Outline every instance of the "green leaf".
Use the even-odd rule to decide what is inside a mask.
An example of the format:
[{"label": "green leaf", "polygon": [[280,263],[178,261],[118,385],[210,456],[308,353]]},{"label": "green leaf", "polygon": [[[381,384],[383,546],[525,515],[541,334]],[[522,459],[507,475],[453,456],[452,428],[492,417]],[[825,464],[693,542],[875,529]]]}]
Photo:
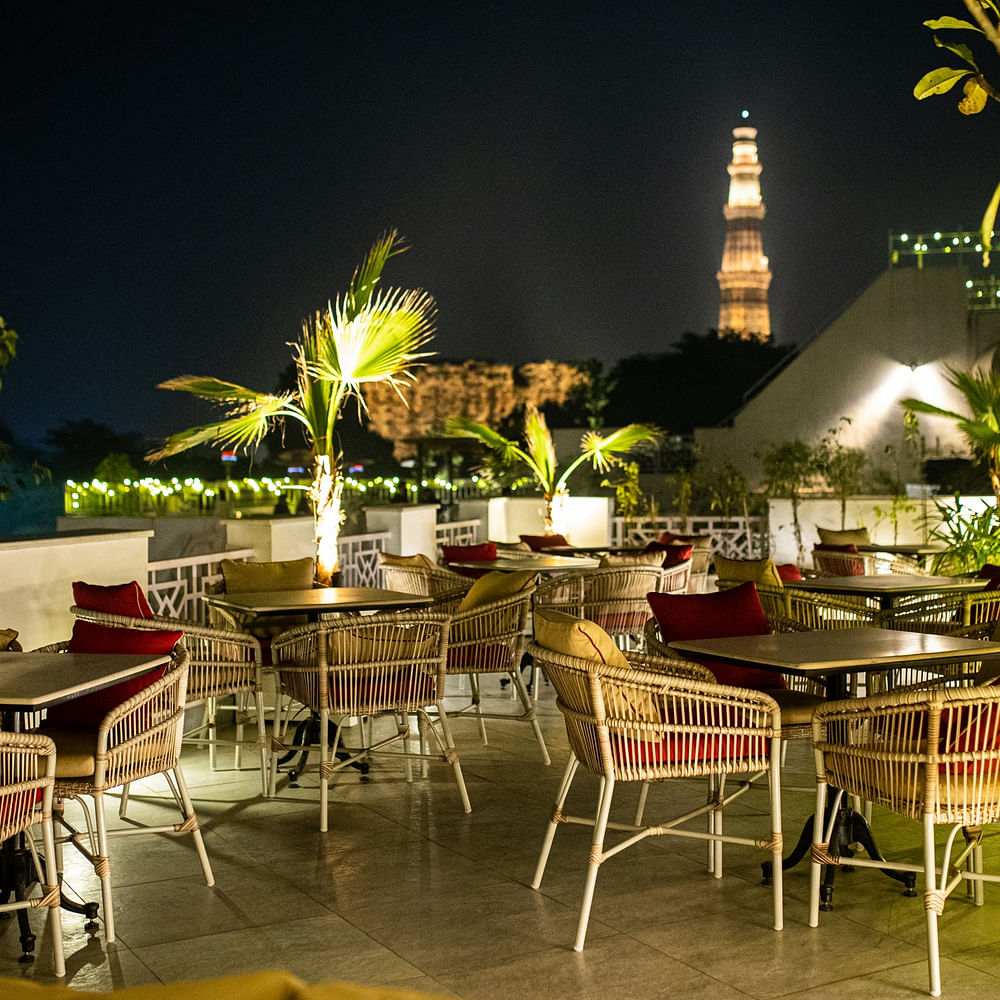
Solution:
[{"label": "green leaf", "polygon": [[941,29],[949,29],[972,30],[984,35],[984,33],[980,27],[971,22],[948,15],[941,18],[924,21],[923,25],[934,31]]},{"label": "green leaf", "polygon": [[978,73],[980,69],[975,62],[971,49],[966,45],[959,43],[950,44],[943,41],[935,34],[934,41],[936,46],[946,49],[957,55],[966,62]]},{"label": "green leaf", "polygon": [[967,69],[955,69],[951,67],[940,67],[927,73],[918,81],[913,90],[914,97],[918,100],[922,100],[930,96],[944,93],[951,89],[959,80],[969,75],[971,71]]},{"label": "green leaf", "polygon": [[980,229],[980,236],[983,249],[983,267],[988,267],[990,260],[990,252],[992,248],[992,236],[1000,203],[1000,183],[994,191],[983,217]]}]

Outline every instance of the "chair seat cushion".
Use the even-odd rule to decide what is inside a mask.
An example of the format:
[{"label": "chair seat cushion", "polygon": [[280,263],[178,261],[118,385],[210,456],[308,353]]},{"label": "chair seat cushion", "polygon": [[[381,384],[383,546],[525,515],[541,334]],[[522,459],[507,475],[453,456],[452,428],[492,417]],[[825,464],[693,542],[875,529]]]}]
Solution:
[{"label": "chair seat cushion", "polygon": [[810,724],[814,710],[826,701],[822,696],[789,689],[787,687],[782,689],[773,689],[761,688],[777,702],[781,711],[781,721],[783,726],[797,726]]},{"label": "chair seat cushion", "polygon": [[[729,590],[700,594],[648,593],[647,599],[659,625],[662,640],[666,643],[679,640],[719,638],[746,635],[765,635],[770,631],[766,615],[757,595],[755,584],[748,581]],[[692,658],[712,671],[719,683],[739,687],[772,690],[787,687],[783,677],[776,672],[730,664],[708,658]]]},{"label": "chair seat cushion", "polygon": [[51,738],[56,746],[56,779],[75,779],[92,777],[96,768],[97,728],[59,724],[53,724],[48,720],[38,729],[39,733]]},{"label": "chair seat cushion", "polygon": [[601,556],[599,564],[600,568],[644,566],[662,567],[664,558],[663,550],[668,547],[663,547],[656,550],[647,550],[637,553],[613,554],[605,554]]},{"label": "chair seat cushion", "polygon": [[449,671],[507,671],[513,668],[513,657],[510,645],[506,643],[475,642],[461,645],[450,645],[448,650],[447,667]]},{"label": "chair seat cushion", "polygon": [[143,590],[137,581],[110,586],[90,584],[82,581],[74,581],[72,585],[74,605],[88,610],[129,617],[149,619],[155,617]]},{"label": "chair seat cushion", "polygon": [[733,771],[750,768],[766,752],[769,741],[760,741],[743,736],[723,737],[713,734],[689,734],[674,736],[669,735],[662,739],[653,741],[637,739],[622,733],[611,733],[612,751],[617,763],[624,764],[658,765],[713,762],[725,758],[734,760]]}]

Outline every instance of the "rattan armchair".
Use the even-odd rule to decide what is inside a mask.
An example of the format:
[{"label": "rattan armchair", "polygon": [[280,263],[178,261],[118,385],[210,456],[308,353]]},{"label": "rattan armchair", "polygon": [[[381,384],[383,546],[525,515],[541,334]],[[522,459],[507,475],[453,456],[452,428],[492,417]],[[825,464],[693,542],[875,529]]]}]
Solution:
[{"label": "rattan armchair", "polygon": [[[30,851],[41,895],[33,896],[17,891],[12,901],[5,895],[0,905],[0,913],[4,914],[44,907],[48,912],[49,933],[52,941],[54,973],[58,978],[65,975],[65,967],[60,906],[60,889],[54,842],[52,814],[56,758],[55,744],[48,737],[35,733],[16,733],[0,731],[0,843],[23,837]],[[41,827],[44,855],[44,870],[31,838],[31,830],[36,824]],[[14,874],[12,866],[6,870],[9,878]],[[5,861],[9,846],[4,845]]]},{"label": "rattan armchair", "polygon": [[971,626],[1000,624],[1000,591],[996,590],[981,591],[938,595],[882,611],[877,622],[883,627],[911,631],[931,631],[941,634],[958,634]]},{"label": "rattan armchair", "polygon": [[614,637],[620,648],[628,649],[640,642],[644,626],[652,614],[646,594],[663,590],[665,570],[657,566],[638,565],[634,566],[618,566],[556,574],[537,585],[533,605],[537,608],[549,608],[592,621]]},{"label": "rattan armchair", "polygon": [[[757,583],[756,587],[758,596],[769,618],[791,619],[811,629],[831,629],[878,625],[880,612],[875,603],[860,599],[843,598],[823,593],[816,593],[789,587],[777,587]],[[718,581],[719,590],[725,589],[736,584],[725,581]]]},{"label": "rattan armchair", "polygon": [[[195,812],[180,765],[180,757],[186,688],[189,673],[189,655],[182,641],[175,648],[165,674],[109,712],[96,727],[43,725],[40,731],[54,741],[57,753],[54,790],[56,826],[67,834],[56,838],[58,868],[61,875],[61,846],[69,842],[92,864],[101,884],[106,940],[110,943],[116,939],[112,895],[112,867],[108,842],[116,837],[144,834],[191,835],[207,886],[214,886],[214,878]],[[128,827],[108,830],[104,798],[110,790],[162,774],[181,813],[181,823],[153,826],[142,825],[131,819]],[[64,804],[66,799],[74,799],[84,811],[86,832],[77,830],[65,817]],[[49,651],[65,650],[65,642],[44,648]]]},{"label": "rattan armchair", "polygon": [[470,587],[475,580],[433,563],[428,557],[403,557],[381,551],[377,555],[384,585],[389,589],[411,594],[419,594],[433,597],[454,596],[461,597]]},{"label": "rattan armchair", "polygon": [[[599,870],[606,861],[646,838],[659,835],[701,839],[709,844],[709,869],[714,877],[722,878],[722,845],[739,845],[765,851],[773,862],[772,923],[776,931],[783,927],[781,859],[782,842],[779,763],[782,732],[779,707],[767,694],[717,685],[705,679],[705,668],[668,662],[643,654],[630,654],[627,668],[561,654],[533,642],[528,647],[533,658],[542,664],[558,695],[557,705],[564,717],[571,751],[541,849],[531,887],[540,888],[558,825],[566,822],[592,827],[593,834],[574,949],[583,950]],[[630,823],[610,819],[616,785],[706,776],[711,784],[706,804],[657,824],[643,823],[644,795]],[[745,781],[732,790],[725,787],[729,774],[767,773],[771,807],[757,838],[734,836],[723,833],[723,809],[750,787]],[[571,786],[580,767],[601,779],[599,801],[594,816],[579,816],[563,813]],[[605,844],[609,831],[621,832],[624,836],[611,846]],[[706,817],[706,830],[690,829],[689,822]]]},{"label": "rattan armchair", "polygon": [[[852,866],[922,873],[925,882],[924,897],[930,995],[942,993],[937,921],[954,889],[965,880],[972,880],[974,905],[983,905],[982,882],[1000,882],[1000,876],[982,874],[982,827],[1000,821],[1000,687],[949,688],[939,687],[931,691],[917,691],[828,703],[814,717],[814,742],[817,776],[816,817],[826,815],[828,786],[866,800],[923,824],[923,856],[921,864],[853,856],[845,861]],[[842,864],[829,850],[830,829],[815,825],[810,887],[810,927],[819,923],[821,866]],[[936,860],[935,831],[938,826],[950,827],[940,864]]]},{"label": "rattan armchair", "polygon": [[[273,639],[272,649],[279,692],[306,706],[316,716],[318,744],[307,748],[319,752],[320,804],[319,830],[328,830],[329,783],[334,774],[355,763],[394,756],[406,760],[408,781],[412,776],[412,761],[443,761],[451,766],[465,813],[472,811],[444,703],[449,616],[424,612],[389,612],[366,615],[345,615],[290,630]],[[356,727],[361,744],[349,748],[343,745],[343,729],[354,720],[361,720]],[[278,753],[291,749],[276,741],[271,764],[271,795],[275,793]],[[418,716],[420,745],[413,750],[409,716]],[[375,734],[375,724],[381,719],[389,722],[387,732]],[[428,731],[437,744],[438,754],[429,753],[427,742]],[[427,708],[434,708],[441,733],[432,723]],[[332,724],[335,732],[332,743],[326,738]],[[275,733],[279,729],[276,710]]]},{"label": "rattan armchair", "polygon": [[[468,714],[477,718],[483,745],[488,745],[485,719],[524,722],[531,726],[545,765],[551,762],[537,718],[535,708],[527,692],[521,673],[521,656],[534,587],[530,587],[514,595],[466,610],[456,611],[450,621],[447,660],[447,675],[468,677],[472,697],[465,707],[449,714],[453,718]],[[483,711],[480,683],[480,675],[499,675],[509,678],[522,709],[520,714]]]},{"label": "rattan armchair", "polygon": [[[106,626],[142,630],[182,630],[189,657],[186,705],[204,704],[203,723],[184,732],[184,743],[195,746],[208,746],[210,767],[217,768],[217,745],[232,745],[234,749],[234,767],[240,769],[242,749],[248,746],[243,727],[251,720],[257,727],[257,740],[250,745],[258,756],[262,782],[262,792],[267,793],[267,752],[266,715],[263,702],[262,655],[261,642],[253,635],[230,628],[213,628],[193,622],[159,616],[148,618],[128,617],[74,606],[70,609],[76,618]],[[218,736],[218,718],[221,711],[234,711],[235,731],[232,741]],[[248,699],[253,699],[255,711],[252,719],[247,715]]]}]

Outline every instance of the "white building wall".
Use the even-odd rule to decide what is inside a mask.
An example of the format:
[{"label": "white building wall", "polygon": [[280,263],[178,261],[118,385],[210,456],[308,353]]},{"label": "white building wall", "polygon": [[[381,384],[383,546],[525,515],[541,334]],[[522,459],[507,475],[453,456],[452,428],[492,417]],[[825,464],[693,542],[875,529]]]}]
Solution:
[{"label": "white building wall", "polygon": [[[769,444],[798,439],[814,445],[833,427],[843,426],[839,437],[844,446],[864,448],[872,466],[892,467],[885,455],[886,445],[901,453],[903,426],[900,399],[912,396],[962,411],[962,398],[944,382],[944,366],[968,367],[984,360],[983,352],[995,345],[995,339],[977,335],[968,318],[964,273],[958,269],[934,267],[922,270],[902,268],[886,270],[775,378],[738,413],[731,428],[696,429],[695,440],[707,464],[717,466],[729,461],[757,484],[760,479],[760,463],[755,454]],[[965,454],[964,444],[949,421],[922,415],[920,425],[930,458]],[[915,468],[908,469],[903,477],[914,480]],[[841,417],[851,418],[850,426],[841,424]]]}]

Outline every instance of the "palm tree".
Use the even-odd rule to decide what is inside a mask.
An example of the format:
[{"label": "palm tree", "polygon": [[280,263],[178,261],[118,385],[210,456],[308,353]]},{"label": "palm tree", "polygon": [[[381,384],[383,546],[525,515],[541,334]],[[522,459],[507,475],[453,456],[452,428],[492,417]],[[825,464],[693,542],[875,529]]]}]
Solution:
[{"label": "palm tree", "polygon": [[632,424],[603,436],[589,430],[581,439],[581,454],[559,474],[552,437],[544,417],[535,405],[527,405],[525,414],[523,447],[486,426],[461,416],[450,416],[445,423],[445,433],[452,436],[476,439],[496,454],[503,465],[523,464],[534,479],[545,500],[544,527],[546,535],[553,533],[554,509],[568,493],[566,485],[571,474],[585,462],[590,462],[594,468],[603,473],[619,462],[619,456],[626,455],[636,444],[658,440],[660,432],[649,425]]},{"label": "palm tree", "polygon": [[909,412],[941,416],[952,420],[965,438],[974,457],[986,463],[998,511],[1000,511],[1000,373],[990,369],[977,369],[966,371],[948,367],[946,371],[947,381],[965,397],[971,411],[969,416],[913,398],[902,399],[901,405]]},{"label": "palm tree", "polygon": [[312,452],[313,477],[309,492],[314,512],[316,544],[316,578],[320,584],[329,585],[337,568],[337,543],[342,519],[340,457],[335,428],[345,402],[353,396],[360,412],[366,406],[362,390],[364,384],[389,383],[402,398],[402,386],[414,378],[409,368],[429,354],[419,352],[433,334],[434,299],[425,291],[388,288],[376,291],[386,261],[406,248],[395,230],[379,238],[354,274],[347,292],[303,323],[302,338],[293,345],[298,387],[288,393],[262,393],[211,377],[184,375],[161,383],[160,387],[186,391],[226,408],[223,421],[186,429],[167,438],[162,447],[145,456],[151,463],[206,442],[243,450],[257,444],[273,423],[289,418],[299,422]]}]

